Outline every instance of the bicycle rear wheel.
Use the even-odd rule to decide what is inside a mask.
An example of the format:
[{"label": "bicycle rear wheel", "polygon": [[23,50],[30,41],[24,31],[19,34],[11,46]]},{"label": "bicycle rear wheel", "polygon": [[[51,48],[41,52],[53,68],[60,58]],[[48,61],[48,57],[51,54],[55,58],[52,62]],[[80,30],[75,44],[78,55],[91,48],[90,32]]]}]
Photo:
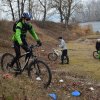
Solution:
[{"label": "bicycle rear wheel", "polygon": [[14,56],[13,55],[9,53],[6,53],[2,55],[1,60],[1,69],[5,72],[11,73],[16,71],[13,69],[16,69],[17,66],[16,63],[11,67],[10,66],[11,63],[14,58]]},{"label": "bicycle rear wheel", "polygon": [[99,55],[97,51],[94,51],[93,53],[93,57],[96,59],[98,59],[98,55]]},{"label": "bicycle rear wheel", "polygon": [[[38,76],[39,78],[39,80],[35,82],[39,83],[37,84],[40,85],[42,87],[46,88],[50,85],[52,77],[52,76],[51,72],[49,68],[43,61],[38,60],[34,62],[32,62],[30,63],[28,73],[29,77],[31,77],[33,81],[35,78],[35,81]],[[33,74],[34,74],[34,75],[33,76]]]},{"label": "bicycle rear wheel", "polygon": [[49,53],[48,55],[48,59],[51,61],[56,61],[58,57],[59,56],[55,53]]}]

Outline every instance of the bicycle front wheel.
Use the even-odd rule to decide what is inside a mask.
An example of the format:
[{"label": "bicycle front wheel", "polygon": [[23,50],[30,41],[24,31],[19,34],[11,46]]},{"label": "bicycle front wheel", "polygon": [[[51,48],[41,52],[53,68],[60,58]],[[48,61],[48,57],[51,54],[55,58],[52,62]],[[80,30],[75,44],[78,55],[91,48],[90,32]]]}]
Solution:
[{"label": "bicycle front wheel", "polygon": [[55,53],[49,53],[48,55],[48,59],[51,61],[56,61],[58,57],[59,56]]},{"label": "bicycle front wheel", "polygon": [[2,55],[1,60],[1,69],[5,72],[6,72],[10,73],[15,72],[13,68],[14,68],[15,65],[17,67],[15,62],[14,66],[11,67],[10,65],[12,61],[14,58],[14,56],[13,55],[9,53],[6,53]]},{"label": "bicycle front wheel", "polygon": [[93,53],[93,57],[96,59],[98,59],[98,55],[99,55],[97,51],[94,51]]},{"label": "bicycle front wheel", "polygon": [[[48,66],[47,67],[47,63],[46,65],[43,61],[38,60],[34,62],[32,62],[30,63],[28,73],[29,77],[31,77],[33,81],[35,79],[39,86],[40,85],[42,87],[46,88],[50,85],[52,77],[51,71],[50,70]],[[33,76],[33,74],[34,74],[34,75]]]}]

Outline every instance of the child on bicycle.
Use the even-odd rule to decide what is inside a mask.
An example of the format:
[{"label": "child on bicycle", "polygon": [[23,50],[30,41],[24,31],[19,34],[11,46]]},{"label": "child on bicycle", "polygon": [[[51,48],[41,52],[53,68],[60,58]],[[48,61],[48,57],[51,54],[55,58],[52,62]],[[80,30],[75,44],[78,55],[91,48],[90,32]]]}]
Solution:
[{"label": "child on bicycle", "polygon": [[61,60],[61,64],[64,64],[64,59],[66,56],[67,62],[66,64],[69,64],[69,60],[67,47],[65,42],[63,38],[62,37],[58,37],[60,43],[59,46],[62,50]]},{"label": "child on bicycle", "polygon": [[100,39],[97,39],[96,44],[96,49],[99,55],[98,57],[100,60]]}]

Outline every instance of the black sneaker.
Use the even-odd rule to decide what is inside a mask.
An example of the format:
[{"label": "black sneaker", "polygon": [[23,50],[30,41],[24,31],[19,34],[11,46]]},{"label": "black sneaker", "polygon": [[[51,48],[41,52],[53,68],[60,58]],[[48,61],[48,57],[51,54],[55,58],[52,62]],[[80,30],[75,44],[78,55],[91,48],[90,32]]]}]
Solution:
[{"label": "black sneaker", "polygon": [[68,64],[69,64],[69,62],[65,63]]},{"label": "black sneaker", "polygon": [[21,70],[19,68],[13,67],[13,70],[16,72],[20,72]]}]

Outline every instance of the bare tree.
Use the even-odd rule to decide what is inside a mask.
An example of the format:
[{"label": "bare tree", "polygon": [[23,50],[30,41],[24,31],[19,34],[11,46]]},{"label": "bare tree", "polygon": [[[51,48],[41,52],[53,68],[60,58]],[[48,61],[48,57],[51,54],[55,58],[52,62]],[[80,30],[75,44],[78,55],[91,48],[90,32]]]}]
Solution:
[{"label": "bare tree", "polygon": [[51,4],[51,8],[57,8],[55,9],[59,12],[60,16],[60,22],[63,23],[64,18],[63,17],[63,13],[62,8],[63,4],[63,0],[52,0]]},{"label": "bare tree", "polygon": [[[65,22],[65,26],[68,26],[70,18],[76,9],[76,8],[78,5],[80,1],[81,0],[52,0],[52,8],[56,8],[58,11],[60,16],[60,20],[61,24],[63,22]],[[76,1],[77,1],[77,2],[76,3]]]},{"label": "bare tree", "polygon": [[81,9],[82,11],[81,10],[82,13],[77,14],[79,13],[76,13],[76,16],[78,14],[78,18],[76,19],[79,20],[81,22],[93,21],[97,21],[100,20],[100,5],[99,7],[100,1],[98,0],[99,1],[91,0],[92,1],[88,3],[84,5],[83,4],[83,9]]},{"label": "bare tree", "polygon": [[22,0],[21,5],[21,16],[24,11],[25,5],[26,0]]},{"label": "bare tree", "polygon": [[22,1],[18,0],[17,0],[17,4],[18,12],[19,19],[24,11],[25,1],[27,0],[20,0]]},{"label": "bare tree", "polygon": [[39,0],[39,1],[42,6],[44,10],[43,11],[44,15],[43,16],[43,21],[42,19],[43,23],[43,27],[44,25],[44,23],[46,19],[47,11],[47,0],[42,0],[44,1]]},{"label": "bare tree", "polygon": [[[4,6],[8,6],[10,9],[12,17],[12,20],[15,20],[14,11],[13,7],[12,4],[13,6],[12,1],[14,0],[2,0],[2,1],[4,4]],[[6,10],[6,11],[3,12],[10,12]]]},{"label": "bare tree", "polygon": [[29,13],[32,12],[32,0],[29,0],[29,4],[28,7],[29,9],[28,8]]}]

